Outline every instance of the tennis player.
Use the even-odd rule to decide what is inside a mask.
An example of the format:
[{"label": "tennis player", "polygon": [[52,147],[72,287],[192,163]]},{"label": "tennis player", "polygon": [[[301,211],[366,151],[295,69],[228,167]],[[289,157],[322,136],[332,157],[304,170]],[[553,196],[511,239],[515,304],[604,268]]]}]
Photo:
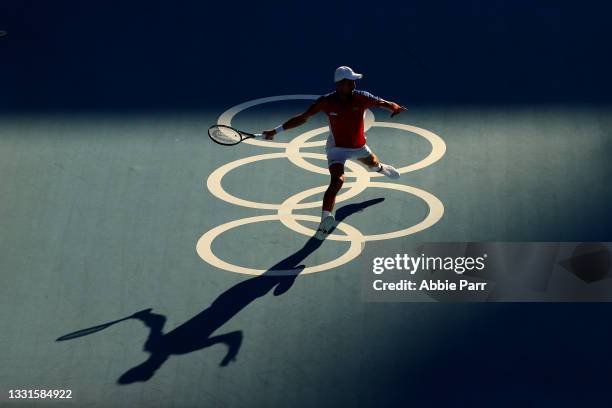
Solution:
[{"label": "tennis player", "polygon": [[364,133],[364,115],[366,109],[375,107],[386,108],[392,112],[391,117],[407,109],[403,106],[382,99],[362,90],[356,90],[356,80],[362,78],[362,74],[355,73],[350,67],[340,66],[335,70],[334,79],[336,90],[317,99],[306,111],[291,118],[280,126],[262,132],[264,137],[269,140],[283,131],[297,127],[303,124],[311,117],[317,113],[322,111],[328,116],[330,133],[327,140],[326,149],[329,170],[331,177],[330,184],[324,195],[321,220],[316,237],[323,240],[336,225],[332,212],[335,204],[335,199],[344,182],[344,165],[347,159],[355,159],[367,166],[373,171],[379,172],[392,179],[396,179],[401,175],[394,167],[380,162],[378,158],[367,145]]}]

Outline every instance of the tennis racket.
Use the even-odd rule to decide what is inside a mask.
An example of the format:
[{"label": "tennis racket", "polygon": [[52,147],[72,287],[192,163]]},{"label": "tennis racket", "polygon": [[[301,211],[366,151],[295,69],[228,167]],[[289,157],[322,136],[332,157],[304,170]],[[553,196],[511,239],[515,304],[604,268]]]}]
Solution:
[{"label": "tennis racket", "polygon": [[229,126],[223,125],[214,125],[208,128],[208,133],[209,137],[216,143],[227,146],[235,145],[247,139],[252,138],[262,138],[262,134],[253,134],[238,130]]}]

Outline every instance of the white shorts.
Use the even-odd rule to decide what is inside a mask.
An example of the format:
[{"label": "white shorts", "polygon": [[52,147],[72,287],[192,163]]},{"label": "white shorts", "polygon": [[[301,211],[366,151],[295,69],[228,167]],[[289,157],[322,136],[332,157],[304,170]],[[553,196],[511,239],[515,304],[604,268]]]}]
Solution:
[{"label": "white shorts", "polygon": [[344,165],[347,159],[353,159],[364,158],[370,156],[372,152],[370,148],[366,144],[363,146],[358,148],[354,148],[336,147],[333,137],[330,132],[328,137],[326,147],[326,151],[328,163],[328,167],[334,164],[339,163]]}]

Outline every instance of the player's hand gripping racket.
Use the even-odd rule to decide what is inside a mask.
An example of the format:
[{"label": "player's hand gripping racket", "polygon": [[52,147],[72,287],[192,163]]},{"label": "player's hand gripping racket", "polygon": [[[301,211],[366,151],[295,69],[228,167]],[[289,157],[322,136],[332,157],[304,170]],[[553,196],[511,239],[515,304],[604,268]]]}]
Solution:
[{"label": "player's hand gripping racket", "polygon": [[407,110],[408,109],[401,105],[397,105],[398,107],[398,109],[391,113],[390,117],[392,118],[398,114]]},{"label": "player's hand gripping racket", "polygon": [[229,126],[223,125],[212,125],[208,130],[209,137],[215,142],[222,145],[228,146],[235,145],[247,139],[252,138],[262,138],[262,134],[253,134],[238,130]]}]

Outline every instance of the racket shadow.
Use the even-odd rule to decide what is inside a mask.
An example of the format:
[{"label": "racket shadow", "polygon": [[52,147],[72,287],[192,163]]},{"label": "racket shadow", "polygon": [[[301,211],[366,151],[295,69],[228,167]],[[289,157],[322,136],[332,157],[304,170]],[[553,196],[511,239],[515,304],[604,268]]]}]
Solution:
[{"label": "racket shadow", "polygon": [[111,326],[120,322],[128,320],[134,318],[135,315],[143,313],[153,309],[147,309],[140,312],[138,312],[133,315],[120,319],[103,324],[84,329],[71,333],[62,336],[56,339],[56,341],[64,341],[73,339],[95,333],[96,332],[101,331]]},{"label": "racket shadow", "polygon": [[[226,354],[218,365],[225,366],[236,359],[244,337],[241,330],[214,335],[223,325],[254,301],[272,291],[274,296],[279,296],[287,292],[293,285],[297,277],[305,268],[302,262],[322,245],[323,241],[317,239],[313,236],[296,252],[276,263],[261,275],[240,282],[219,295],[211,305],[195,316],[167,333],[163,333],[166,317],[147,309],[122,319],[92,328],[78,331],[61,337],[57,340],[67,340],[96,332],[95,328],[104,328],[125,320],[134,319],[140,320],[150,331],[143,348],[151,355],[147,360],[123,373],[116,382],[119,384],[129,384],[149,380],[171,355],[182,355],[203,349],[218,344],[224,344],[227,348]],[[339,223],[349,216],[384,200],[381,198],[357,204],[350,204],[337,210],[336,218]]]}]

